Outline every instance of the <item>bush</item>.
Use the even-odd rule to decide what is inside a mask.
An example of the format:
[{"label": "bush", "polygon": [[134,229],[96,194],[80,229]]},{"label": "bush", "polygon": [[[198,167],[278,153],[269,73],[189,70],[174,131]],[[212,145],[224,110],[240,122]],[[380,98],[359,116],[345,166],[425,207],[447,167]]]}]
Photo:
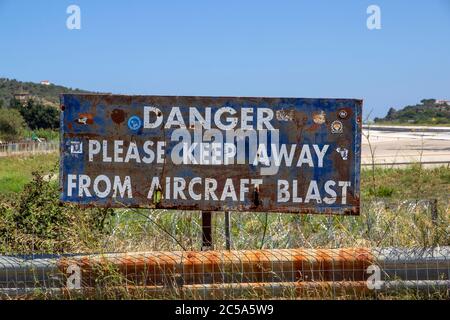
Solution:
[{"label": "bush", "polygon": [[17,140],[21,138],[25,130],[26,125],[24,120],[20,113],[17,110],[13,109],[0,108],[0,140],[5,141],[12,141]]},{"label": "bush", "polygon": [[57,129],[59,126],[59,111],[55,108],[51,106],[48,106],[37,103],[30,99],[24,107],[20,107],[19,111],[25,120],[29,128],[33,130],[38,129]]},{"label": "bush", "polygon": [[34,172],[32,181],[25,186],[23,191],[16,200],[10,202],[0,201],[0,251],[14,253],[58,253],[88,251],[97,245],[101,236],[108,233],[108,220],[115,212],[111,209],[81,209],[74,205],[66,204],[62,205],[59,201],[59,194],[58,185],[51,181],[51,177],[44,178],[40,173]]}]

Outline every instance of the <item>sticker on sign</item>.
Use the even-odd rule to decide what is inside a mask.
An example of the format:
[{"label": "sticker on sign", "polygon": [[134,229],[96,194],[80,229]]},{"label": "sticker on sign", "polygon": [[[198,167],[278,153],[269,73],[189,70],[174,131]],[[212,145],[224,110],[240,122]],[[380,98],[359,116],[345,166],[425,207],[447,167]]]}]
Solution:
[{"label": "sticker on sign", "polygon": [[362,100],[349,99],[262,98],[232,97],[130,96],[119,95],[63,94],[61,98],[61,147],[60,184],[62,201],[104,207],[135,207],[214,211],[252,211],[298,213],[359,214],[359,197]]}]

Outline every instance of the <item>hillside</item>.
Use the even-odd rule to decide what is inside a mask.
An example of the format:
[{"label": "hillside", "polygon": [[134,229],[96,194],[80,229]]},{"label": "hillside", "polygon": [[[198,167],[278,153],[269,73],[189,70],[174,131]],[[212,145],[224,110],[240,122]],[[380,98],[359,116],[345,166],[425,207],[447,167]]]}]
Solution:
[{"label": "hillside", "polygon": [[[51,84],[47,85],[38,83],[18,81],[14,79],[0,78],[0,107],[5,107],[10,106],[13,98],[22,102],[33,100],[43,105],[47,105],[57,107],[59,104],[59,95],[63,93],[89,93],[89,91],[71,88],[63,86]],[[429,125],[450,124],[450,101],[440,101],[433,99],[425,99],[415,105],[406,106],[399,110],[390,108],[387,114],[384,118],[375,118],[374,121],[379,124],[383,123],[396,124],[427,124]]]},{"label": "hillside", "polygon": [[418,104],[405,107],[399,110],[392,108],[390,108],[387,114],[384,118],[376,118],[373,120],[377,123],[406,124],[440,125],[445,124],[450,124],[450,101],[440,101],[433,99],[424,99]]},{"label": "hillside", "polygon": [[31,99],[38,101],[43,104],[57,106],[59,105],[59,94],[64,93],[86,93],[89,91],[80,90],[52,84],[48,85],[30,82],[22,82],[14,79],[0,78],[0,106],[9,106],[11,100],[15,97],[17,99],[21,99],[25,101]]}]

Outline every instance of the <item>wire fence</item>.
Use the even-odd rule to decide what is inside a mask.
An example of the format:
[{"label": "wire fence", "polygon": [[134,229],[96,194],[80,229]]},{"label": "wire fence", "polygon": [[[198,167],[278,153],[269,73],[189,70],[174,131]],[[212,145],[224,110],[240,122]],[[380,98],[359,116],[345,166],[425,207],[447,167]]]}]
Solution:
[{"label": "wire fence", "polygon": [[[257,298],[265,297],[300,298],[368,298],[390,297],[413,298],[421,297],[448,299],[450,286],[450,205],[447,198],[400,201],[380,199],[363,202],[362,216],[303,215],[252,213],[231,214],[229,224],[225,223],[225,213],[212,213],[212,242],[214,250],[202,251],[202,225],[200,213],[161,210],[121,209],[116,211],[108,227],[109,231],[98,240],[99,246],[89,252],[59,254],[3,252],[0,256],[0,293],[3,298],[31,297],[56,298],[92,297],[97,298]],[[231,250],[226,250],[227,225],[230,225]]]},{"label": "wire fence", "polygon": [[54,141],[46,142],[37,142],[32,141],[28,142],[6,143],[0,143],[0,157],[5,156],[20,155],[55,152],[59,150],[59,143]]},{"label": "wire fence", "polygon": [[450,246],[430,249],[368,248],[322,249],[286,249],[196,252],[182,251],[92,255],[86,256],[17,258],[5,257],[0,258],[1,271],[0,276],[1,291],[4,296],[35,294],[68,296],[73,295],[95,296],[121,293],[130,296],[189,298],[233,298],[245,296],[252,297],[282,297],[289,298],[315,296],[335,298],[341,296],[369,296],[386,292],[404,290],[412,294],[425,293],[447,297],[449,288]]},{"label": "wire fence", "polygon": [[[372,247],[428,247],[436,245],[450,245],[449,234],[449,199],[443,199],[405,200],[398,201],[383,199],[362,201],[361,216],[275,214],[273,213],[231,213],[230,233],[232,250],[241,250],[288,248],[335,248],[359,246]],[[122,209],[116,211],[110,234],[103,243],[105,249],[110,252],[119,249],[123,251],[158,250],[199,250],[202,246],[202,225],[200,212],[187,211],[183,212],[162,210]],[[214,248],[218,250],[226,249],[226,232],[225,213],[219,212],[212,215],[212,234]]]}]

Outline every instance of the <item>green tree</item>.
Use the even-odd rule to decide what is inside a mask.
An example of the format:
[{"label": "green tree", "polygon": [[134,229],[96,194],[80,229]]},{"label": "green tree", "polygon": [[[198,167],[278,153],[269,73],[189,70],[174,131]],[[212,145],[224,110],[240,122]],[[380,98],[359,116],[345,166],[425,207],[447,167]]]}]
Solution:
[{"label": "green tree", "polygon": [[391,107],[388,112],[386,118],[388,120],[394,120],[396,116],[397,111],[393,108]]},{"label": "green tree", "polygon": [[9,101],[9,107],[15,109],[20,110],[20,109],[22,106],[20,101],[14,98]]},{"label": "green tree", "polygon": [[424,105],[434,105],[436,101],[436,99],[422,99],[421,102]]},{"label": "green tree", "polygon": [[25,120],[29,128],[33,130],[38,129],[55,129],[59,127],[59,113],[57,109],[53,107],[49,106],[43,105],[32,100],[29,100],[24,107],[19,108],[21,114]]},{"label": "green tree", "polygon": [[2,108],[0,111],[0,140],[5,141],[10,141],[17,140],[21,138],[25,130],[26,125],[24,120],[19,111],[14,109],[10,109]]}]

